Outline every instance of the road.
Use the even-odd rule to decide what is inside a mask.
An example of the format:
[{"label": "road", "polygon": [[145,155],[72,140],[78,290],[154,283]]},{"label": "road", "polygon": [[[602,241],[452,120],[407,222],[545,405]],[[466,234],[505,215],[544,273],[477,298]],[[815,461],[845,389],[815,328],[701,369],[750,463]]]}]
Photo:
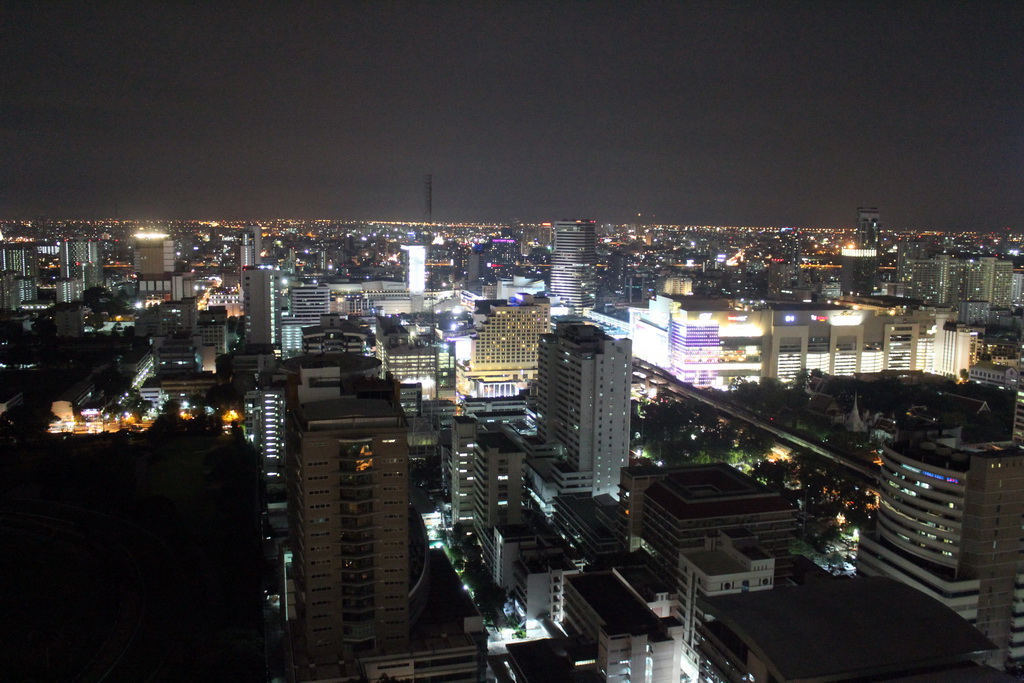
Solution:
[{"label": "road", "polygon": [[681,382],[671,375],[668,371],[638,359],[634,359],[634,373],[657,378],[658,388],[682,398],[696,400],[711,406],[724,413],[753,425],[770,433],[778,439],[813,452],[844,466],[861,477],[872,490],[877,491],[878,477],[878,469],[852,459],[845,453],[832,449],[821,443],[808,440],[756,415],[750,411],[724,401],[711,392],[696,388],[689,384]]}]

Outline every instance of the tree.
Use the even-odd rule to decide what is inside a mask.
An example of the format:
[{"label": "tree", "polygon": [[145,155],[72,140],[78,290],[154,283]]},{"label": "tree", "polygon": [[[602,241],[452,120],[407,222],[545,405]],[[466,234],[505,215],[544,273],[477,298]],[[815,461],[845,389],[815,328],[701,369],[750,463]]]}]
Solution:
[{"label": "tree", "polygon": [[5,411],[0,417],[0,434],[18,440],[28,440],[40,437],[46,433],[53,416],[48,410],[33,406],[22,404]]}]

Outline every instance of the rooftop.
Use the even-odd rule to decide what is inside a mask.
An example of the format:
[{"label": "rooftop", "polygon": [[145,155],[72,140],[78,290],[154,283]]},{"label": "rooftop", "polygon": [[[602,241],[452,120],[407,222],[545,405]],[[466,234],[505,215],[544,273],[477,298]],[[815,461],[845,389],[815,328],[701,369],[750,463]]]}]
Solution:
[{"label": "rooftop", "polygon": [[311,422],[350,417],[375,417],[396,416],[396,409],[390,402],[380,399],[369,399],[346,397],[303,403],[300,410],[304,419]]},{"label": "rooftop", "polygon": [[649,487],[646,494],[648,500],[657,503],[678,519],[729,517],[741,515],[789,511],[793,510],[792,506],[779,495],[726,464],[719,463],[677,469]]},{"label": "rooftop", "polygon": [[886,578],[862,578],[845,581],[824,581],[796,587],[778,587],[773,590],[712,597],[699,600],[703,610],[741,638],[779,680],[809,679],[830,676],[867,676],[969,660],[996,649],[992,642],[952,610],[912,587]]},{"label": "rooftop", "polygon": [[632,593],[620,579],[611,572],[597,572],[566,576],[565,581],[571,585],[597,614],[604,623],[603,629],[608,635],[627,634],[636,635],[661,633],[663,621]]},{"label": "rooftop", "polygon": [[477,435],[477,442],[483,449],[495,449],[500,453],[522,453],[522,449],[504,433],[500,432],[483,432]]}]

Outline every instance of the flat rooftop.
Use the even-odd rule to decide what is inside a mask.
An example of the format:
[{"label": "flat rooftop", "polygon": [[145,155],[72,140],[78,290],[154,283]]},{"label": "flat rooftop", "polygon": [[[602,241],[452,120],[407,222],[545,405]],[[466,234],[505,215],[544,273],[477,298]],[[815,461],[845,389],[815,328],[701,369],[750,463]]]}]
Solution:
[{"label": "flat rooftop", "polygon": [[343,397],[305,403],[301,405],[301,414],[304,419],[311,422],[329,420],[339,418],[362,417],[374,417],[397,416],[396,409],[390,402],[380,399],[368,399],[349,397]]},{"label": "flat rooftop", "polygon": [[504,433],[500,432],[482,432],[477,435],[477,443],[482,447],[488,449],[497,449],[499,453],[522,453],[522,449]]},{"label": "flat rooftop", "polygon": [[719,463],[711,465],[690,467],[674,471],[648,488],[646,494],[647,499],[660,505],[678,519],[712,518],[793,510],[792,506],[779,495],[726,464]]},{"label": "flat rooftop", "polygon": [[657,616],[626,587],[611,571],[565,576],[565,582],[571,583],[573,587],[598,615],[604,623],[604,631],[610,635],[625,634],[637,635],[646,634],[659,634],[662,630],[662,619]]},{"label": "flat rooftop", "polygon": [[885,673],[967,661],[996,649],[995,645],[978,630],[950,609],[914,588],[887,578],[860,578],[846,581],[826,581],[793,587],[778,587],[773,590],[712,597],[698,600],[702,610],[742,639],[779,680],[822,679],[833,676],[877,676]]}]

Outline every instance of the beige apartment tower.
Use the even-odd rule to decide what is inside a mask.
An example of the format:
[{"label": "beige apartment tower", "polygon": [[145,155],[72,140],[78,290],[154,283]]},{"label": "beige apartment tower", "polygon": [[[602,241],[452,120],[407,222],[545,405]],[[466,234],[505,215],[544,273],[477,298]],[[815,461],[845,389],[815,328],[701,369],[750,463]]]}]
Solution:
[{"label": "beige apartment tower", "polygon": [[290,538],[292,557],[290,577],[294,582],[295,651],[309,658],[308,664],[334,664],[370,654],[397,650],[408,646],[410,622],[410,546],[408,504],[408,451],[406,421],[399,406],[395,384],[363,379],[349,395],[300,403],[297,388],[291,388],[288,469]]}]

